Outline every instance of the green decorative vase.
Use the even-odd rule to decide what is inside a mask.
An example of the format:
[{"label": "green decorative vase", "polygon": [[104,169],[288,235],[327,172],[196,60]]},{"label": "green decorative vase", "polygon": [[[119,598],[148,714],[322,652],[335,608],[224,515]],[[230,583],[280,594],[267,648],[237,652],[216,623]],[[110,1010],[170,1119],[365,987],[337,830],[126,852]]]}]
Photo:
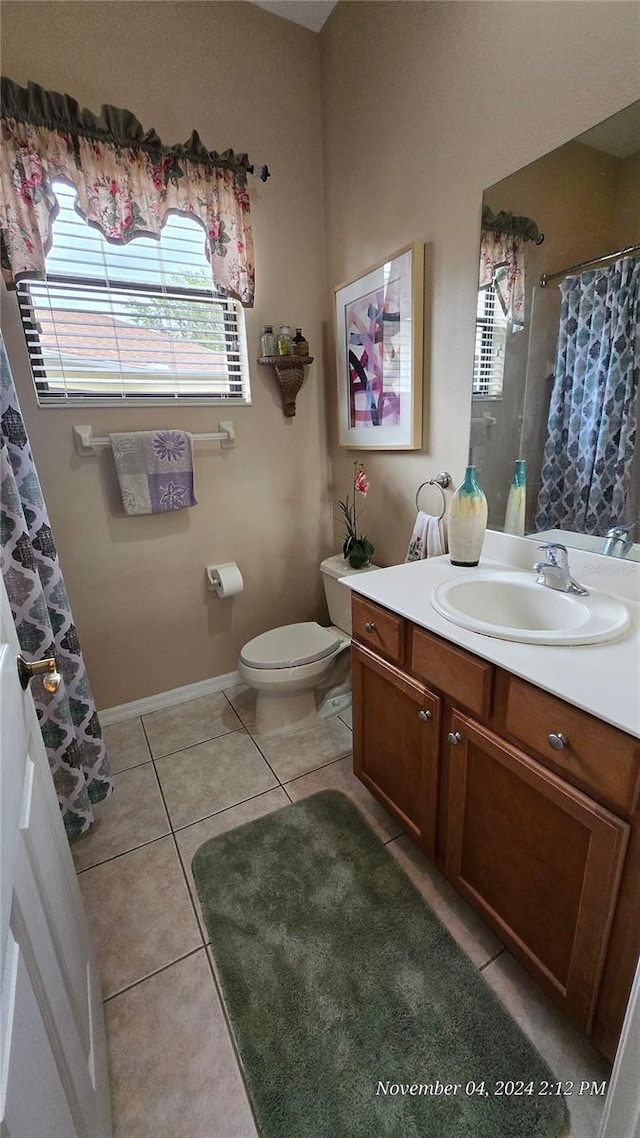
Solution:
[{"label": "green decorative vase", "polygon": [[509,492],[504,527],[504,532],[518,536],[524,536],[526,504],[526,460],[516,460],[514,473]]},{"label": "green decorative vase", "polygon": [[369,564],[374,551],[374,547],[366,537],[360,538],[355,538],[351,537],[346,540],[343,547],[343,555],[348,561],[351,568],[358,569],[365,567]]},{"label": "green decorative vase", "polygon": [[486,530],[488,513],[487,501],[483,491],[477,480],[475,466],[470,465],[466,469],[464,480],[454,493],[450,501],[447,524],[450,559],[453,565],[473,567],[478,565]]}]

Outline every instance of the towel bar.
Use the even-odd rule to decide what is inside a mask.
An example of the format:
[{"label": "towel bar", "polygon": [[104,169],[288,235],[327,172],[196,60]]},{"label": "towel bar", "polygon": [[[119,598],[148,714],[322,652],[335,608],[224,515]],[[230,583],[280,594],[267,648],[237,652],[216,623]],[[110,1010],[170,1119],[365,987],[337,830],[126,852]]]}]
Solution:
[{"label": "towel bar", "polygon": [[[110,437],[93,437],[91,425],[73,425],[73,431],[77,455],[84,456],[95,454],[98,447],[107,447],[111,445]],[[233,423],[229,421],[219,421],[219,432],[212,433],[192,434],[193,442],[215,440],[220,440],[221,446],[226,449],[235,447],[235,435]]]},{"label": "towel bar", "polygon": [[451,475],[445,471],[432,478],[425,481],[418,487],[415,498],[417,511],[419,508],[419,495],[421,490],[426,486],[437,486],[441,492],[442,498],[442,512],[439,516],[438,520],[443,520],[447,506],[447,501],[443,490],[451,484]]}]

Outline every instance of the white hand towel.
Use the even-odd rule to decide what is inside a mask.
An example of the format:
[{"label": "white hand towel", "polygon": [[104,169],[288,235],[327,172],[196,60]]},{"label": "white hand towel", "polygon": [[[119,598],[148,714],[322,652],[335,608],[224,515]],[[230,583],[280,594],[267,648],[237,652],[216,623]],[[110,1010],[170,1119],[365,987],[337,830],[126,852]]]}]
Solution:
[{"label": "white hand towel", "polygon": [[434,516],[429,515],[427,520],[426,535],[426,557],[436,557],[445,554],[445,543],[442,528],[441,519]]},{"label": "white hand towel", "polygon": [[418,511],[405,559],[405,563],[416,561],[431,556],[440,556],[446,552],[444,535],[441,524],[441,519],[427,514],[422,511]]},{"label": "white hand towel", "polygon": [[422,511],[418,511],[405,558],[405,563],[416,561],[422,559],[426,556],[426,533],[428,520],[428,516]]}]

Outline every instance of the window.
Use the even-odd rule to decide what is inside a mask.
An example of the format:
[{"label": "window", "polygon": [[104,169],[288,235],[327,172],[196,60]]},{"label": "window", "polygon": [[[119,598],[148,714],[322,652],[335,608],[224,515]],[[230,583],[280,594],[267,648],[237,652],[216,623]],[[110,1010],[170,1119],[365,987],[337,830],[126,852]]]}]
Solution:
[{"label": "window", "polygon": [[60,207],[52,228],[52,248],[47,256],[45,281],[20,280],[17,287],[21,316],[40,405],[71,405],[89,402],[114,404],[191,402],[195,403],[250,402],[249,374],[243,309],[238,301],[215,295],[204,247],[204,233],[200,222],[182,215],[171,215],[162,231],[161,239],[137,237],[127,245],[111,245],[74,210],[75,190],[59,182],[55,188]]},{"label": "window", "polygon": [[472,395],[477,398],[502,398],[503,377],[506,351],[507,321],[497,297],[495,287],[491,284],[478,291]]}]

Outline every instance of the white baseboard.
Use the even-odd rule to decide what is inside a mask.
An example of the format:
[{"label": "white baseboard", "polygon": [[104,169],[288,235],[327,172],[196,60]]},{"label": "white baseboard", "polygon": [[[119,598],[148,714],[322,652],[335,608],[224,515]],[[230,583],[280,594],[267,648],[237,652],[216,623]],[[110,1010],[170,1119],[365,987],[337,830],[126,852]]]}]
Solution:
[{"label": "white baseboard", "polygon": [[105,709],[98,712],[101,725],[105,727],[141,716],[148,713],[195,699],[233,686],[241,681],[238,672],[234,672],[200,681],[128,703]]}]

